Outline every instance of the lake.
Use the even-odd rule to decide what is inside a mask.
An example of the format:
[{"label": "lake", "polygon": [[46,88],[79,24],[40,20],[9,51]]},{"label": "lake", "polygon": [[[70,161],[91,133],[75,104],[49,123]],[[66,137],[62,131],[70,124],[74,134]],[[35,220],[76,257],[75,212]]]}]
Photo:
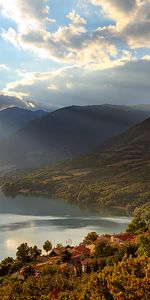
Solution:
[{"label": "lake", "polygon": [[64,245],[69,244],[75,245],[81,242],[88,232],[95,231],[100,234],[107,233],[115,233],[124,231],[131,220],[124,210],[111,208],[112,209],[100,209],[98,212],[92,209],[81,208],[62,200],[56,200],[33,196],[29,197],[24,195],[19,195],[14,198],[6,197],[0,192],[0,260],[6,257],[11,256],[15,257],[16,249],[21,243],[26,242],[30,245],[36,245],[41,249],[44,242],[48,239],[52,242],[53,246],[60,242]]}]

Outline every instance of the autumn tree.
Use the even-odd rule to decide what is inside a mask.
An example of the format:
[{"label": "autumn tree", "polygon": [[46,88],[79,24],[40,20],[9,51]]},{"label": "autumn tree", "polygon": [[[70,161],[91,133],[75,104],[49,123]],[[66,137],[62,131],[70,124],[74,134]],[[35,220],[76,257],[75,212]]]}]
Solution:
[{"label": "autumn tree", "polygon": [[103,278],[105,278],[106,283],[110,293],[113,297],[114,300],[127,300],[125,299],[132,300],[149,300],[150,298],[150,283],[149,279],[150,269],[149,258],[140,256],[136,258],[129,257],[128,259],[125,255],[123,260],[119,263],[111,267],[109,266],[104,268],[102,272]]},{"label": "autumn tree", "polygon": [[140,235],[140,237],[139,237],[137,242],[138,246],[137,254],[140,255],[145,255],[150,257],[150,236],[148,235]]},{"label": "autumn tree", "polygon": [[84,240],[85,240],[87,244],[89,244],[96,241],[98,237],[98,234],[95,232],[92,232],[88,233]]}]

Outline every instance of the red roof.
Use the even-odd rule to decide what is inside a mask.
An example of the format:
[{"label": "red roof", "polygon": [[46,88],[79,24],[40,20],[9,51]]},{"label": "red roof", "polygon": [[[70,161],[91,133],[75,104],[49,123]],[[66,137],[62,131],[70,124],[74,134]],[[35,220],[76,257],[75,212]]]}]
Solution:
[{"label": "red roof", "polygon": [[82,256],[80,255],[82,254],[75,251],[71,253],[71,258],[78,257]]},{"label": "red roof", "polygon": [[81,253],[88,253],[91,251],[83,244],[78,246],[77,246],[73,249]]},{"label": "red roof", "polygon": [[93,260],[90,258],[86,258],[88,259],[85,259],[81,261],[81,265],[88,265],[93,264]]},{"label": "red roof", "polygon": [[123,234],[118,234],[114,235],[114,238],[117,238],[123,241],[127,241],[133,239],[133,235],[132,235],[128,233],[121,233]]}]

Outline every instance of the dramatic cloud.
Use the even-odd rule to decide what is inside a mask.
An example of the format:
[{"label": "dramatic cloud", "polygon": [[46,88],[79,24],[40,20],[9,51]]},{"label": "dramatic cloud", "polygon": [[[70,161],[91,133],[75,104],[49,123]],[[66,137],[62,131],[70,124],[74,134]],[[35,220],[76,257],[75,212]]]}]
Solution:
[{"label": "dramatic cloud", "polygon": [[0,110],[10,107],[17,106],[24,108],[31,108],[31,109],[36,107],[37,106],[33,103],[29,101],[25,101],[25,100],[14,97],[13,96],[5,95],[4,94],[0,92]]},{"label": "dramatic cloud", "polygon": [[48,22],[54,22],[48,16],[49,12],[49,8],[47,5],[47,0],[31,0],[33,1],[27,0],[11,0],[3,1],[5,0],[0,0],[0,6],[2,15],[13,20],[17,24],[20,31],[30,29],[39,29]]},{"label": "dramatic cloud", "polygon": [[[58,5],[59,0],[52,1],[48,0],[0,0],[0,13],[2,17],[7,22],[1,27],[0,41],[6,51],[7,43],[13,45],[16,52],[16,60],[14,65],[16,70],[18,54],[20,55],[20,66],[17,67],[26,71],[14,72],[14,78],[5,79],[3,85],[1,81],[1,93],[8,96],[20,99],[22,105],[29,105],[28,101],[36,102],[39,104],[58,106],[76,103],[80,104],[101,103],[107,102],[116,103],[124,103],[126,99],[134,103],[134,99],[138,102],[144,101],[148,102],[149,86],[147,78],[148,74],[150,59],[150,0],[76,0],[78,1],[70,0],[67,7],[63,6],[66,2],[62,0],[62,7],[60,10]],[[0,71],[8,71],[10,67],[5,59],[6,64],[0,60]],[[27,61],[29,57],[30,62]]]},{"label": "dramatic cloud", "polygon": [[136,8],[136,0],[106,0],[108,1],[102,0],[91,0],[92,3],[98,5],[102,6],[103,9],[105,13],[106,14],[111,18],[115,20],[120,23],[121,26],[128,22],[131,17],[132,17],[134,12]]},{"label": "dramatic cloud", "polygon": [[115,59],[118,52],[115,43],[111,26],[108,29],[104,28],[97,28],[93,30],[87,30],[86,25],[87,21],[74,10],[70,11],[66,18],[70,19],[70,24],[65,26],[61,26],[54,32],[47,30],[46,26],[48,19],[49,8],[45,5],[47,1],[31,1],[33,2],[22,0],[11,0],[5,2],[1,0],[2,14],[14,20],[17,25],[17,29],[10,27],[6,30],[3,30],[2,36],[5,40],[10,42],[19,49],[30,50],[35,51],[40,57],[45,57],[66,63],[70,63],[83,64],[93,62],[93,60],[99,62],[105,61],[111,57]]},{"label": "dramatic cloud", "polygon": [[150,0],[107,0],[109,1],[101,0],[91,0],[92,4],[100,5],[103,9],[106,15],[111,18],[116,22],[115,34],[128,43],[131,48],[137,48],[150,47]]},{"label": "dramatic cloud", "polygon": [[76,104],[107,103],[125,104],[148,103],[149,99],[150,91],[149,81],[150,63],[146,58],[139,61],[133,61],[129,63],[107,70],[100,71],[96,70],[91,72],[88,70],[82,70],[82,77],[80,76],[81,68],[76,66],[72,67],[64,68],[58,70],[40,73],[22,74],[23,78],[19,81],[14,82],[7,85],[7,93],[11,93],[15,91],[16,95],[21,91],[25,93],[29,93],[28,98],[32,100],[37,99],[39,100],[37,102],[40,106],[44,98],[46,106],[61,106],[61,104],[65,105]]},{"label": "dramatic cloud", "polygon": [[129,45],[130,46],[133,48],[150,47],[150,1],[146,0],[148,1],[140,1],[135,12],[134,17],[125,27],[122,32],[122,35],[126,38]]}]

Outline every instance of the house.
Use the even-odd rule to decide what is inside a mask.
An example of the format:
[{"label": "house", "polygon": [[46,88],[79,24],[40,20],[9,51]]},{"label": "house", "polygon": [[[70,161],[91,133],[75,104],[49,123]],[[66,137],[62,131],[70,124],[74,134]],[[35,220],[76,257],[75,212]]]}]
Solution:
[{"label": "house", "polygon": [[45,265],[51,265],[55,264],[59,265],[61,261],[59,256],[55,256],[57,257],[49,257],[49,259],[45,261],[39,260],[37,264],[33,265],[33,268],[37,271],[39,269],[40,269]]},{"label": "house", "polygon": [[103,235],[102,235],[97,238],[97,241],[100,242],[105,242],[103,241],[110,243],[111,241],[111,235],[107,234]]},{"label": "house", "polygon": [[56,247],[52,249],[53,255],[57,256],[61,255],[63,248]]},{"label": "house", "polygon": [[129,242],[133,241],[134,238],[133,235],[132,235],[128,233],[121,233],[119,234],[115,234],[111,236],[111,243],[113,243],[118,244],[118,245],[123,243],[125,242]]},{"label": "house", "polygon": [[88,244],[86,247],[90,250],[90,255],[93,255],[95,250],[95,244],[93,242],[92,244]]},{"label": "house", "polygon": [[71,257],[70,262],[74,265],[80,263],[81,260],[84,259],[90,255],[90,249],[85,246],[87,245],[83,244],[80,244],[80,245],[73,248],[68,249],[69,253],[70,251]]},{"label": "house", "polygon": [[70,262],[74,265],[80,262],[82,255],[82,254],[76,251],[72,251],[71,253],[71,257]]},{"label": "house", "polygon": [[73,250],[74,250],[80,254],[82,254],[80,255],[84,258],[90,255],[90,250],[86,245],[85,243],[81,243],[83,244],[79,244],[79,246],[74,247]]},{"label": "house", "polygon": [[41,255],[37,257],[36,260],[38,263],[44,263],[49,261],[50,260],[50,256],[48,255]]},{"label": "house", "polygon": [[91,271],[93,266],[93,259],[91,258],[87,258],[81,261],[82,271],[83,273],[89,271]]},{"label": "house", "polygon": [[60,265],[60,270],[68,270],[76,275],[77,275],[78,271],[79,273],[79,268],[81,271],[81,264],[80,263],[72,264],[69,262],[67,262]]}]

